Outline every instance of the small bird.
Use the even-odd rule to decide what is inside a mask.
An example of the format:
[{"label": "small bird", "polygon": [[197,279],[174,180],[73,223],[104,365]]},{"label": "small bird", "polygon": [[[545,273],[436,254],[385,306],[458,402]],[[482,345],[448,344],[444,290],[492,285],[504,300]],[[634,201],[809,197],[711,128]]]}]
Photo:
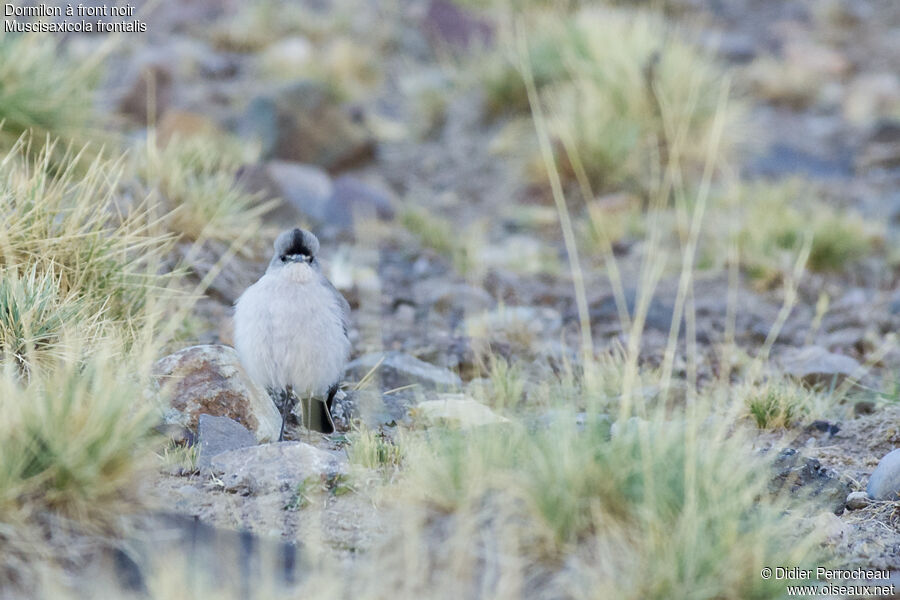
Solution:
[{"label": "small bird", "polygon": [[237,299],[235,314],[235,347],[241,362],[252,379],[267,389],[281,412],[282,422],[279,441],[283,440],[286,418],[293,408],[295,396],[300,399],[303,424],[308,428],[330,433],[334,431],[330,408],[350,353],[350,342],[348,336],[349,304],[322,273],[317,257],[320,245],[315,235],[308,231],[297,228],[281,233],[274,243],[274,254],[264,275]]}]

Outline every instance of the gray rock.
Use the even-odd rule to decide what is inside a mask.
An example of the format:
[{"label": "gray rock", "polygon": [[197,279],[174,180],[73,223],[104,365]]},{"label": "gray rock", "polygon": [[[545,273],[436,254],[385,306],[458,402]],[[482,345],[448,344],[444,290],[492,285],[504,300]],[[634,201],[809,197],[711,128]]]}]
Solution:
[{"label": "gray rock", "polygon": [[372,158],[374,151],[374,143],[367,131],[336,105],[335,99],[324,85],[309,81],[299,81],[253,99],[237,125],[237,131],[241,136],[258,141],[261,145],[261,154],[264,159],[280,159],[317,165],[331,171],[349,167]]},{"label": "gray rock", "polygon": [[768,177],[773,178],[799,175],[819,179],[847,178],[853,174],[853,166],[852,155],[848,152],[836,150],[832,156],[821,156],[784,143],[774,143],[768,148],[767,152],[751,161],[748,167],[748,175],[754,177]]},{"label": "gray rock", "polygon": [[351,175],[341,175],[334,181],[334,192],[332,198],[332,206],[339,207],[345,206],[351,209],[354,215],[364,218],[376,217],[383,220],[389,220],[394,218],[395,212],[390,194]]},{"label": "gray rock", "polygon": [[282,224],[286,221],[306,221],[316,228],[319,236],[354,231],[354,223],[374,218],[393,219],[394,211],[389,194],[373,187],[352,176],[340,176],[334,182],[325,170],[313,165],[277,160],[243,166],[238,175],[238,184],[244,189],[265,199],[281,199],[283,203],[265,216],[270,223]]},{"label": "gray rock", "polygon": [[847,327],[825,334],[822,344],[830,350],[846,349],[847,348],[861,349],[865,340],[865,329],[858,327]]},{"label": "gray rock", "polygon": [[348,364],[345,374],[345,378],[360,380],[372,369],[378,365],[375,376],[381,380],[381,389],[387,390],[414,384],[430,389],[437,388],[460,388],[462,383],[458,375],[448,370],[420,360],[410,355],[401,352],[367,353]]},{"label": "gray rock", "polygon": [[281,418],[272,401],[264,389],[252,382],[244,372],[233,348],[217,345],[202,345],[187,348],[160,359],[154,366],[155,392],[161,393],[169,400],[170,406],[164,413],[165,421],[197,431],[200,414],[229,417],[253,432],[257,440],[263,441],[277,438],[281,423]]},{"label": "gray rock", "polygon": [[751,62],[757,55],[756,40],[750,35],[738,32],[731,31],[711,39],[707,45],[711,45],[721,58],[729,62],[737,64],[745,64]]},{"label": "gray rock", "polygon": [[467,48],[473,44],[489,44],[493,37],[493,29],[490,23],[479,18],[450,0],[430,0],[422,25],[425,32],[434,44],[441,45],[449,45],[461,48]]},{"label": "gray rock", "polygon": [[846,499],[851,490],[848,484],[840,479],[835,472],[823,467],[817,459],[805,457],[792,448],[786,448],[780,452],[774,462],[775,475],[770,484],[770,491],[775,494],[780,494],[787,490],[791,495],[804,497],[836,513],[840,513],[844,508]]},{"label": "gray rock", "polygon": [[782,361],[784,369],[787,374],[811,384],[838,382],[849,376],[856,374],[861,365],[855,359],[840,354],[832,353],[824,348],[817,346],[809,346],[787,352]]},{"label": "gray rock", "polygon": [[487,425],[510,422],[506,418],[497,414],[483,404],[464,394],[448,393],[439,395],[437,399],[422,401],[413,409],[416,418],[432,425],[442,424],[464,429]]},{"label": "gray rock", "polygon": [[277,187],[280,196],[295,210],[301,215],[316,224],[321,224],[327,222],[330,200],[334,190],[331,179],[325,171],[315,166],[281,161],[270,161],[266,167]]},{"label": "gray rock", "polygon": [[857,491],[849,494],[846,499],[846,505],[848,509],[855,510],[863,508],[870,503],[869,498],[866,492]]},{"label": "gray rock", "polygon": [[220,478],[226,491],[248,494],[260,494],[291,490],[310,477],[327,477],[342,473],[346,470],[346,465],[335,455],[302,442],[279,442],[237,449],[219,454],[210,460],[210,470]]},{"label": "gray rock", "polygon": [[212,458],[221,453],[236,449],[256,445],[256,437],[242,425],[227,417],[202,414],[199,416],[198,433],[200,447],[197,465],[201,468],[208,467]]},{"label": "gray rock", "polygon": [[[665,332],[670,330],[674,314],[674,306],[656,298],[652,298],[649,304],[645,321],[645,327]],[[592,323],[619,323],[619,314],[615,298],[612,294],[589,306],[589,315]],[[636,289],[626,289],[624,293],[626,306],[630,317],[634,319],[638,295]],[[679,330],[680,335],[684,335],[685,328],[683,320]]]},{"label": "gray rock", "polygon": [[866,415],[873,414],[876,409],[876,405],[874,401],[868,400],[862,400],[855,403],[853,410],[855,415]]},{"label": "gray rock", "polygon": [[900,119],[881,119],[874,124],[857,159],[857,164],[860,170],[879,169],[894,169],[900,166]]},{"label": "gray rock", "polygon": [[439,312],[459,311],[470,313],[486,311],[491,309],[497,304],[492,296],[482,288],[463,283],[455,283],[447,281],[443,278],[434,278],[420,281],[414,286],[413,295],[417,303],[431,307]]},{"label": "gray rock", "polygon": [[881,459],[870,477],[866,490],[869,497],[875,500],[899,500],[898,495],[900,495],[900,449],[895,449],[886,455]]}]

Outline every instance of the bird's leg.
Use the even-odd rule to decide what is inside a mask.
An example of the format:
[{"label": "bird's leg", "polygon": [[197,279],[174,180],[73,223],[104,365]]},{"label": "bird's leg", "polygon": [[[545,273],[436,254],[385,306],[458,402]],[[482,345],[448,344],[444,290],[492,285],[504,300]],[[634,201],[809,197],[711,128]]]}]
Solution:
[{"label": "bird's leg", "polygon": [[332,414],[332,408],[335,396],[340,387],[340,383],[338,382],[331,386],[328,390],[325,402],[325,423],[330,430],[326,433],[334,433],[336,429]]},{"label": "bird's leg", "polygon": [[308,393],[305,398],[306,404],[306,410],[307,420],[310,422],[304,423],[306,427],[307,435],[307,443],[311,442],[311,421],[312,396]]},{"label": "bird's leg", "polygon": [[278,442],[283,441],[284,431],[287,418],[290,412],[292,402],[293,392],[292,386],[289,385],[281,392],[282,396],[282,407],[281,405],[282,421]]}]

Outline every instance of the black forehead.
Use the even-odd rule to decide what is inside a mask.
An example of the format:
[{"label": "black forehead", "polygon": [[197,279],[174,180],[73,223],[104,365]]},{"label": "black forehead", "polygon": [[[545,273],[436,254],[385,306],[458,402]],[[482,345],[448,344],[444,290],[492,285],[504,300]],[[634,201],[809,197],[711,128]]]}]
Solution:
[{"label": "black forehead", "polygon": [[281,255],[302,254],[311,254],[311,250],[307,244],[307,240],[300,229],[294,229],[287,240]]}]

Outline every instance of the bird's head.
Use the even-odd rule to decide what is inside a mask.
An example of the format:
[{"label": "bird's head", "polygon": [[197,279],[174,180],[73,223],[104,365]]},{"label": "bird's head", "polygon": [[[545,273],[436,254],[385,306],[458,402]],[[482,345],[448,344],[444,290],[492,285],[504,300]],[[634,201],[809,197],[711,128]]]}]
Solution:
[{"label": "bird's head", "polygon": [[274,243],[274,254],[269,266],[269,270],[297,264],[314,267],[317,265],[316,256],[319,250],[319,242],[315,235],[308,231],[297,228],[279,234]]}]

